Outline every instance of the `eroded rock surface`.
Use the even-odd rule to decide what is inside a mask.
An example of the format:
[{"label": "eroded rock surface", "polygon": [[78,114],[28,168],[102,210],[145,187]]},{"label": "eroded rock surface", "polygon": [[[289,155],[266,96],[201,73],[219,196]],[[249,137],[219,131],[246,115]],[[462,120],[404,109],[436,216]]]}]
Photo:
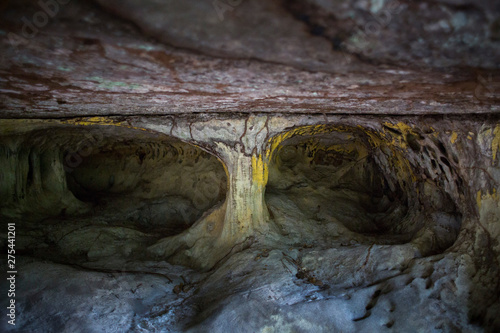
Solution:
[{"label": "eroded rock surface", "polygon": [[[498,284],[498,198],[490,177],[498,175],[498,127],[496,120],[467,122],[450,131],[451,120],[432,122],[432,127],[419,118],[375,119],[306,116],[281,119],[264,116],[241,119],[159,119],[139,118],[129,123],[93,118],[68,122],[31,121],[31,132],[25,133],[24,147],[36,144],[38,128],[52,126],[52,132],[73,133],[57,136],[50,147],[62,149],[88,132],[103,141],[65,175],[79,184],[65,187],[78,200],[88,199],[91,192],[99,201],[82,203],[91,206],[92,214],[69,211],[40,215],[28,210],[18,232],[21,257],[19,325],[25,329],[70,330],[80,326],[90,330],[172,331],[306,331],[413,330],[423,325],[429,329],[481,331],[497,328],[498,299],[493,292]],[[183,187],[168,188],[184,175],[196,175],[192,167],[208,172],[219,164],[239,163],[226,149],[250,153],[250,163],[228,168],[228,187],[236,190],[221,204],[216,204],[184,232],[173,234],[177,221],[155,202],[146,199],[177,190],[175,209],[197,205]],[[249,216],[257,211],[240,204],[255,183],[267,186],[262,200],[252,202],[267,212],[261,220]],[[207,153],[188,154],[191,144],[220,155],[220,163]],[[144,208],[164,216],[147,225]],[[184,154],[168,154],[177,143],[175,137],[184,141]],[[52,301],[52,288],[58,289],[57,297],[79,299],[68,303]],[[18,128],[22,121],[2,121],[2,129]],[[119,312],[121,320],[103,319],[103,314]],[[33,276],[53,283],[40,289]],[[143,175],[141,167],[151,163],[158,167]],[[16,203],[20,207],[38,192],[26,191],[28,199]],[[8,210],[2,209],[3,218],[16,219]],[[152,149],[144,154],[123,154],[129,150],[138,151]],[[225,187],[214,181],[210,188],[221,190]],[[192,185],[202,186],[203,172]],[[85,292],[74,284],[85,280]],[[123,179],[118,175],[129,170],[134,172]],[[101,319],[88,322],[85,313]],[[111,208],[100,200],[114,204],[128,202]],[[156,139],[168,134],[162,146]],[[53,279],[54,274],[64,276],[64,280]],[[139,178],[146,183],[132,186]],[[161,182],[155,172],[165,175]],[[157,179],[159,187],[147,179]],[[142,205],[132,204],[141,197]]]},{"label": "eroded rock surface", "polygon": [[[50,16],[37,1],[24,0],[3,4],[0,25],[0,209],[2,250],[8,250],[6,223],[16,223],[16,326],[9,325],[3,316],[0,331],[25,332],[415,332],[499,332],[500,292],[500,125],[498,95],[498,6],[495,1],[297,1],[83,1],[59,2]],[[46,13],[47,21],[30,31],[25,26],[41,12]],[[8,300],[3,295],[0,304],[5,310]],[[9,285],[1,280],[2,295]]]}]

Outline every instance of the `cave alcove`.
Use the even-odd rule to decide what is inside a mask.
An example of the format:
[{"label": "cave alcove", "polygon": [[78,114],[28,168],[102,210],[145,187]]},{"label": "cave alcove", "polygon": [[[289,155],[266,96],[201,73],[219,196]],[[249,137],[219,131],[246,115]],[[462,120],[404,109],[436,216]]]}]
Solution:
[{"label": "cave alcove", "polygon": [[[269,179],[266,189],[266,202],[275,222],[292,243],[301,244],[307,242],[325,247],[342,246],[356,244],[380,244],[393,245],[414,242],[424,255],[443,251],[455,242],[461,226],[461,213],[449,195],[439,190],[436,185],[417,176],[421,166],[412,164],[406,157],[408,152],[380,133],[369,128],[342,126],[323,126],[322,130],[315,133],[308,128],[290,130],[287,138],[277,145],[271,156],[269,170]],[[442,205],[427,210],[428,203],[433,203],[437,197],[441,198]],[[434,241],[422,240],[427,233],[432,234]],[[418,143],[412,142],[414,149]],[[439,244],[429,245],[434,242]]]},{"label": "cave alcove", "polygon": [[7,199],[2,202],[1,215],[9,221],[18,222],[19,250],[41,256],[59,257],[72,262],[93,261],[112,258],[126,258],[144,251],[145,247],[160,238],[178,234],[188,229],[207,211],[224,201],[227,184],[225,171],[220,161],[215,156],[192,145],[171,137],[146,131],[112,126],[56,126],[1,137],[2,185],[2,195]]}]

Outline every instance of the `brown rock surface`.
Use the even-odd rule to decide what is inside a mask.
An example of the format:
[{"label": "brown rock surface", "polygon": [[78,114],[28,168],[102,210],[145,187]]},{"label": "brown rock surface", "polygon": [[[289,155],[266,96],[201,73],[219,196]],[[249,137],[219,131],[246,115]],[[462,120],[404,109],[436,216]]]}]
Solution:
[{"label": "brown rock surface", "polygon": [[[418,68],[399,68],[392,65],[359,67],[357,62],[338,70],[333,67],[326,71],[306,71],[298,69],[314,65],[315,59],[301,56],[302,42],[294,39],[294,50],[289,54],[297,56],[303,66],[298,66],[297,62],[281,60],[258,61],[254,55],[245,60],[208,57],[197,52],[204,52],[202,44],[191,52],[164,45],[147,38],[129,25],[104,13],[94,6],[76,1],[60,7],[60,12],[36,33],[33,38],[24,38],[22,17],[29,18],[41,10],[34,4],[26,9],[26,2],[10,3],[4,13],[2,47],[0,116],[11,118],[54,118],[91,115],[115,115],[248,112],[394,114],[451,114],[498,113],[499,72],[467,69],[425,70]],[[255,44],[255,52],[263,52],[268,49]],[[13,40],[23,42],[16,47],[11,45]],[[338,60],[332,60],[327,63],[337,66]]]}]

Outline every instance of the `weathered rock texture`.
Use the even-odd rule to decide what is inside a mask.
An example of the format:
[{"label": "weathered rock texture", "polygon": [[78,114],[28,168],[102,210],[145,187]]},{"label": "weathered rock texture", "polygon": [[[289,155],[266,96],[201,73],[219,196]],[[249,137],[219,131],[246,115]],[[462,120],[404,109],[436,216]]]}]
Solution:
[{"label": "weathered rock texture", "polygon": [[[500,302],[500,131],[497,76],[496,2],[438,1],[434,2],[336,1],[97,1],[98,5],[76,0],[48,8],[47,21],[31,30],[26,26],[44,11],[36,1],[10,3],[2,9],[0,83],[0,215],[3,223],[16,222],[17,306],[16,327],[1,321],[3,331],[35,332],[332,332],[387,331],[408,332],[499,331]],[[363,42],[359,30],[375,20],[381,30]],[[1,231],[2,248],[6,249],[6,229]],[[133,22],[141,31],[104,10]]]}]

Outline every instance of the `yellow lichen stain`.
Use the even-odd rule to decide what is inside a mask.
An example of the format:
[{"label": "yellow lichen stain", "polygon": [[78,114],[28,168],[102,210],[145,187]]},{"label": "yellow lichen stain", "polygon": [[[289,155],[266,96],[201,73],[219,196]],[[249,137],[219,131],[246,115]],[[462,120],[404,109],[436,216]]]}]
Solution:
[{"label": "yellow lichen stain", "polygon": [[500,148],[500,125],[497,125],[493,131],[493,137],[491,146],[492,148],[493,162],[495,162],[496,158],[497,152]]},{"label": "yellow lichen stain", "polygon": [[76,118],[60,120],[30,119],[22,119],[2,120],[0,123],[0,129],[4,130],[5,127],[5,133],[19,131],[19,128],[21,128],[20,124],[23,124],[22,128],[27,129],[31,129],[40,128],[46,125],[76,125],[80,126],[103,125],[107,125],[125,127],[133,129],[145,130],[147,129],[132,126],[125,122],[120,122],[108,117],[88,117],[86,118]]},{"label": "yellow lichen stain", "polygon": [[390,128],[392,128],[402,133],[401,135],[397,135],[389,131],[385,131],[376,133],[371,131],[364,131],[369,137],[371,146],[387,149],[391,152],[391,156],[388,156],[390,164],[394,171],[394,172],[399,173],[398,180],[403,188],[404,186],[403,179],[411,179],[411,181],[416,182],[417,178],[413,171],[409,161],[403,156],[400,148],[405,149],[407,148],[406,137],[409,134],[414,133],[413,129],[408,125],[401,122],[395,125],[390,123],[385,123],[384,125]]},{"label": "yellow lichen stain", "polygon": [[476,200],[478,208],[481,209],[482,201],[487,200],[493,200],[499,202],[500,202],[500,197],[495,188],[494,187],[491,193],[489,191],[484,194],[482,194],[481,190],[478,191],[476,196]]},{"label": "yellow lichen stain", "polygon": [[[408,182],[416,182],[417,178],[409,160],[405,158],[402,149],[407,149],[408,145],[406,139],[409,134],[416,134],[412,127],[406,124],[401,122],[394,124],[386,122],[384,125],[389,128],[393,129],[401,134],[385,129],[378,131],[367,128],[360,125],[355,128],[343,126],[321,125],[315,125],[299,127],[279,134],[269,140],[265,155],[269,161],[276,150],[281,148],[280,144],[284,141],[296,135],[305,136],[336,131],[341,132],[346,132],[360,130],[367,136],[369,144],[372,148],[381,148],[391,153],[387,156],[389,164],[393,171],[398,174],[398,181],[402,187],[408,186]],[[360,159],[369,154],[367,147],[357,139],[348,144],[323,146],[318,140],[310,139],[307,145],[312,155],[319,150],[332,151],[330,150],[346,153],[356,150],[359,154]]]},{"label": "yellow lichen stain", "polygon": [[384,125],[388,127],[399,131],[404,134],[404,133],[408,133],[413,131],[411,126],[408,125],[402,122],[398,122],[397,124],[393,124],[388,122],[385,122]]},{"label": "yellow lichen stain", "polygon": [[455,143],[458,137],[458,133],[454,131],[453,131],[450,138],[450,142],[453,144]]},{"label": "yellow lichen stain", "polygon": [[268,168],[267,164],[264,160],[263,154],[259,154],[258,156],[253,155],[252,158],[252,174],[253,182],[258,186],[263,187],[267,184],[268,178]]},{"label": "yellow lichen stain", "polygon": [[[408,145],[406,141],[407,134],[414,134],[415,132],[411,126],[402,122],[394,124],[385,121],[384,125],[389,128],[393,129],[402,134],[398,134],[385,129],[378,131],[371,130],[358,124],[357,128],[363,132],[368,136],[368,140],[372,148],[375,148],[384,146],[390,150],[392,156],[388,156],[391,164],[395,171],[401,174],[402,178],[410,179],[415,182],[417,178],[413,172],[410,163],[402,154],[401,149],[407,149]],[[269,160],[275,151],[282,142],[296,135],[305,136],[332,132],[336,131],[341,132],[347,132],[355,129],[344,126],[334,126],[326,124],[319,125],[312,125],[295,128],[277,135],[269,140],[266,152],[266,156]],[[322,149],[329,150],[339,150],[339,148],[332,145],[330,148],[321,147],[317,145],[309,145],[314,150]],[[348,151],[355,149],[360,150],[353,146],[347,147],[344,145],[343,151]],[[353,142],[353,145],[360,146],[359,142]]]},{"label": "yellow lichen stain", "polygon": [[[378,147],[379,147],[382,145],[383,141],[380,136],[373,132],[369,131],[365,131],[369,138],[370,144],[373,148]],[[387,136],[383,133],[379,133],[382,135],[385,137]],[[358,127],[362,128],[361,126]]]},{"label": "yellow lichen stain", "polygon": [[88,126],[96,126],[94,125],[103,126],[114,126],[121,127],[138,130],[149,132],[155,132],[144,128],[130,125],[128,122],[121,122],[113,119],[109,117],[102,117],[94,116],[96,117],[80,118],[76,118],[65,120],[60,121],[61,124],[71,125]]},{"label": "yellow lichen stain", "polygon": [[402,133],[399,135],[397,135],[393,133],[388,133],[389,131],[384,130],[384,134],[388,135],[392,138],[391,143],[404,149],[407,149],[408,146],[406,140],[407,135],[410,134],[414,133],[414,132],[411,126],[402,122],[396,123],[398,124],[393,124],[385,121],[384,126],[392,129],[396,131]]},{"label": "yellow lichen stain", "polygon": [[113,119],[106,117],[99,117],[95,116],[97,117],[79,118],[75,118],[61,121],[62,124],[69,124],[86,126],[93,125],[109,125],[122,126],[123,124],[122,122],[118,122],[113,120]]},{"label": "yellow lichen stain", "polygon": [[292,137],[297,135],[304,136],[310,136],[318,134],[327,133],[335,131],[346,131],[341,127],[337,126],[337,127],[329,125],[323,124],[318,125],[310,125],[298,127],[285,132],[283,132],[269,139],[266,151],[266,157],[270,158],[277,147],[284,141]]}]

